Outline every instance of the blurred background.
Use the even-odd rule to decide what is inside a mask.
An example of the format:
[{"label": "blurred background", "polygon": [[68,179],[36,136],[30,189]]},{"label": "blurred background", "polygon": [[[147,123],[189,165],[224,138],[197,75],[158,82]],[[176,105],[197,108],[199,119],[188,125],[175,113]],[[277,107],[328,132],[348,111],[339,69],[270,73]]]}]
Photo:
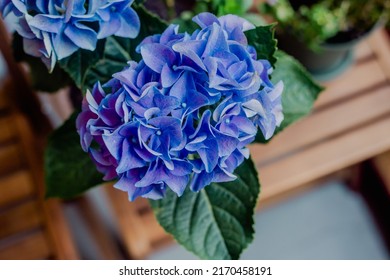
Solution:
[{"label": "blurred background", "polygon": [[[189,19],[198,12],[213,9],[219,13],[236,13],[255,23],[278,22],[276,33],[280,48],[297,58],[326,89],[317,100],[311,115],[278,134],[268,145],[252,145],[250,149],[261,179],[262,189],[257,209],[254,241],[242,255],[243,259],[388,259],[390,255],[390,38],[386,24],[389,11],[388,1],[364,1],[364,5],[357,0],[345,1],[267,1],[213,1],[194,1],[165,1],[146,1],[147,6],[168,20],[175,17],[178,23],[189,24]],[[71,200],[44,199],[43,155],[48,133],[65,121],[81,101],[73,99],[72,90],[67,88],[53,94],[32,90],[28,66],[14,62],[10,44],[12,31],[1,21],[0,31],[0,259],[195,259],[193,255],[175,243],[156,222],[147,201],[140,199],[133,203],[127,202],[127,195],[115,189],[109,184],[95,188],[81,196]],[[353,7],[360,4],[359,14]],[[365,29],[355,29],[365,24]]]}]

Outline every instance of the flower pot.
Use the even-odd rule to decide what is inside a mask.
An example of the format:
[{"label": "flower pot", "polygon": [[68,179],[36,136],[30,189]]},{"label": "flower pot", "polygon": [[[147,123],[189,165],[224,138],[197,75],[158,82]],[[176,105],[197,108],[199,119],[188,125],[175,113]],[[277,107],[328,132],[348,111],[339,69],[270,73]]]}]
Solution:
[{"label": "flower pot", "polygon": [[338,35],[338,40],[329,40],[325,43],[321,44],[318,51],[314,51],[310,49],[302,42],[297,38],[291,34],[286,32],[279,34],[278,37],[279,42],[278,44],[279,48],[290,54],[300,61],[317,80],[329,80],[336,77],[345,71],[353,62],[353,54],[355,46],[369,35],[374,30],[382,26],[382,22],[378,20],[378,23],[366,32],[352,39],[345,36],[346,40],[342,40],[343,36]]}]

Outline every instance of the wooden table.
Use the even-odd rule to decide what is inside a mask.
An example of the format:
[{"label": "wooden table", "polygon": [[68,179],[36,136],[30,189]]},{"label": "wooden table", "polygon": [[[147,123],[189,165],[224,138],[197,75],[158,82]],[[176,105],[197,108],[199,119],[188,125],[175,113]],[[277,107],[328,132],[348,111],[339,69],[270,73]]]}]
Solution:
[{"label": "wooden table", "polygon": [[[262,190],[259,206],[286,196],[319,179],[390,150],[390,45],[387,36],[383,30],[378,30],[368,41],[363,43],[358,47],[356,55],[356,62],[353,67],[336,79],[325,84],[327,89],[319,98],[311,115],[288,128],[277,136],[267,145],[254,145],[250,147],[253,158],[259,170],[262,186]],[[144,258],[152,251],[172,240],[157,223],[146,201],[141,199],[133,203],[127,202],[127,196],[109,186],[107,189],[124,243],[130,255],[134,258]],[[386,174],[386,162],[390,162],[382,159],[382,166]]]}]

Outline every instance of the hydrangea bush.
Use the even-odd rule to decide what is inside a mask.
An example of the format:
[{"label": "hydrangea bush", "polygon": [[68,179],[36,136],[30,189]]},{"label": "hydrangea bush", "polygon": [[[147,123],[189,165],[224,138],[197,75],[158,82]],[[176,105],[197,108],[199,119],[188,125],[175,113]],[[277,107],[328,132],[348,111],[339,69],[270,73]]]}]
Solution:
[{"label": "hydrangea bush", "polygon": [[[106,84],[107,94],[98,82],[92,92],[87,92],[82,111],[77,120],[77,126],[82,140],[83,150],[90,152],[92,158],[107,180],[119,179],[114,186],[129,193],[129,199],[133,200],[139,196],[155,199],[163,198],[167,188],[173,190],[178,196],[182,195],[187,185],[193,191],[198,191],[213,182],[225,182],[235,180],[234,170],[249,156],[248,144],[254,141],[259,127],[266,139],[270,138],[283,119],[281,97],[283,87],[282,80],[275,87],[269,79],[272,68],[267,60],[258,60],[255,49],[248,44],[244,31],[256,28],[247,21],[232,14],[218,18],[208,13],[203,13],[194,18],[201,28],[190,34],[178,32],[178,26],[171,25],[160,35],[146,37],[138,47],[143,59],[139,63],[132,61],[123,71],[114,74],[112,79]],[[90,147],[93,141],[99,144],[97,148]]]},{"label": "hydrangea bush", "polygon": [[35,1],[27,0],[5,0],[0,5],[0,11],[4,17],[13,16],[17,18],[18,24],[15,26],[17,33],[23,37],[23,41],[24,51],[28,54],[35,57],[40,57],[49,69],[52,71],[57,61],[70,56],[79,49],[83,49],[94,51],[98,40],[113,35],[131,38],[135,38],[138,34],[140,26],[139,18],[135,12],[131,7],[133,0],[101,0],[97,1],[79,0],[39,0]]},{"label": "hydrangea bush", "polygon": [[149,199],[159,222],[181,244],[201,258],[208,259],[237,259],[253,238],[253,216],[260,189],[257,173],[247,146],[252,143],[265,143],[287,126],[308,113],[321,88],[313,82],[308,74],[294,59],[276,50],[276,41],[273,36],[273,26],[255,26],[243,18],[230,14],[218,17],[208,12],[198,14],[193,19],[198,26],[196,30],[181,30],[179,25],[168,24],[146,10],[141,1],[111,0],[90,1],[72,0],[27,1],[11,0],[0,3],[2,17],[14,17],[17,23],[15,27],[22,44],[13,44],[17,53],[24,49],[24,58],[39,57],[49,70],[57,69],[44,80],[58,80],[65,76],[72,86],[80,88],[83,99],[81,106],[49,139],[45,157],[47,196],[70,198],[106,181],[112,181],[115,187],[127,193],[130,201],[143,197]]}]

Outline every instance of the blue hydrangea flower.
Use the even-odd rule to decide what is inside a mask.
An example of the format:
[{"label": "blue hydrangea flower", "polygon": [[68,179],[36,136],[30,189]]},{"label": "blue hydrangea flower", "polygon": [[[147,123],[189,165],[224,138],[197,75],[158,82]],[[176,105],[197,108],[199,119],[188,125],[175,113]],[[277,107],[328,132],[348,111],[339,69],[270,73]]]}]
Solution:
[{"label": "blue hydrangea flower", "polygon": [[3,0],[0,4],[0,13],[5,19],[9,14],[13,14],[12,13],[19,17],[23,15],[23,12],[25,12],[25,7],[23,4],[23,2],[18,1],[14,3],[13,2],[12,0]]},{"label": "blue hydrangea flower", "polygon": [[[281,97],[283,86],[281,82],[274,86],[268,77],[272,70],[269,62],[265,60],[258,60],[254,48],[248,44],[244,32],[255,27],[245,20],[236,16],[229,15],[218,18],[208,13],[203,13],[193,19],[201,28],[190,34],[178,32],[178,26],[171,25],[160,35],[155,35],[144,39],[137,49],[142,54],[142,60],[138,63],[133,61],[122,71],[113,75],[113,79],[104,86],[107,93],[97,84],[92,93],[88,93],[84,101],[83,111],[78,118],[77,125],[83,149],[88,152],[104,174],[112,174],[115,168],[117,182],[114,187],[128,192],[129,199],[133,200],[140,196],[155,199],[163,198],[168,187],[180,196],[188,186],[192,191],[198,191],[213,182],[225,182],[235,180],[234,170],[249,156],[249,150],[245,147],[254,140],[258,130],[261,130],[265,138],[270,138],[283,119]],[[114,161],[110,169],[106,169],[108,161]]]},{"label": "blue hydrangea flower", "polygon": [[0,5],[0,10],[4,18],[12,13],[19,18],[18,26],[15,26],[16,30],[24,39],[24,49],[26,53],[34,56],[41,57],[44,63],[52,70],[57,60],[60,60],[69,56],[79,49],[94,51],[98,40],[113,35],[131,38],[135,38],[138,34],[140,26],[140,22],[138,16],[131,7],[133,0],[101,0],[97,1],[75,0],[44,0],[36,1],[8,0]]}]

